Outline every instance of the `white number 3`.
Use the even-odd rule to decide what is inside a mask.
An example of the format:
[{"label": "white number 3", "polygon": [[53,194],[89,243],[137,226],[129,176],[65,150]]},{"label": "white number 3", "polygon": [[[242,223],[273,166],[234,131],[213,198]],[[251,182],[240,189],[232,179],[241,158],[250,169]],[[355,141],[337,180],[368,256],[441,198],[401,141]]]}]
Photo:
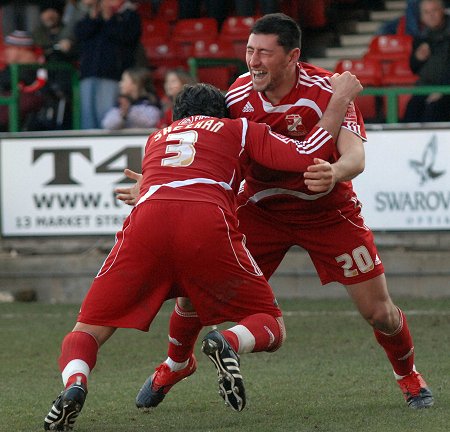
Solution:
[{"label": "white number 3", "polygon": [[[344,277],[353,277],[359,274],[358,270],[362,273],[366,273],[370,271],[374,268],[374,264],[372,259],[366,247],[364,246],[359,246],[352,251],[352,256],[346,253],[334,258],[339,263],[343,262],[342,266],[341,266],[344,270]],[[352,269],[352,268],[355,262],[358,269]]]},{"label": "white number 3", "polygon": [[171,133],[167,136],[167,141],[176,142],[175,144],[168,144],[166,147],[166,153],[176,153],[176,155],[162,159],[161,164],[162,166],[181,167],[189,166],[193,162],[196,152],[195,147],[198,137],[197,131],[185,131],[187,132]]}]

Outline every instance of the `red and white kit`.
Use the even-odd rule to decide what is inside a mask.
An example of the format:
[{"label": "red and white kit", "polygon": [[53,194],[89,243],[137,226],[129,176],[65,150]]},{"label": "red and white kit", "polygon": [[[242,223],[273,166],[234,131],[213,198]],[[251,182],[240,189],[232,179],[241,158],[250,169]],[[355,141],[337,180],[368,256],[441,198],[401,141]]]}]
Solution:
[{"label": "red and white kit", "polygon": [[236,192],[251,160],[275,169],[302,172],[316,157],[329,158],[336,149],[331,134],[317,126],[299,142],[272,132],[267,125],[249,122],[245,119],[222,119],[200,116],[194,116],[174,123],[150,136],[145,151],[140,198],[117,237],[116,242],[94,281],[82,305],[78,321],[88,324],[116,327],[132,327],[146,331],[164,301],[170,297],[185,296],[190,298],[203,325],[209,325],[227,321],[239,321],[245,317],[257,313],[267,313],[275,317],[282,316],[271,289],[258,266],[246,247],[243,235],[237,230],[236,207]]},{"label": "red and white kit", "polygon": [[[360,204],[350,182],[338,182],[332,190],[322,193],[313,193],[305,186],[303,175],[267,169],[258,163],[252,162],[239,196],[238,218],[240,231],[246,235],[247,245],[267,278],[272,275],[291,246],[298,245],[308,251],[323,284],[335,281],[348,285],[368,280],[385,272],[378,256],[371,231],[366,227],[360,212]],[[250,120],[268,124],[276,132],[299,140],[309,133],[322,116],[332,95],[330,80],[331,72],[300,61],[297,68],[298,78],[294,88],[276,105],[271,104],[261,92],[253,91],[250,73],[240,76],[230,88],[226,97],[232,118],[244,117]],[[366,140],[365,127],[359,111],[352,102],[341,126]],[[340,158],[337,151],[325,160],[333,162]]]}]

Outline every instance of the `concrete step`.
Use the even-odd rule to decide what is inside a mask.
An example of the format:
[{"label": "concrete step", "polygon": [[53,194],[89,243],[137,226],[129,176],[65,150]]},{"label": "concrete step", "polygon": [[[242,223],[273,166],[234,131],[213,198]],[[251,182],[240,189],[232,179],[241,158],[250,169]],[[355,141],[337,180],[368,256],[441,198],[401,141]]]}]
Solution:
[{"label": "concrete step", "polygon": [[[50,303],[80,303],[113,243],[113,239],[97,238],[67,239],[63,242],[55,243],[37,239],[31,240],[2,240],[0,247],[0,294],[7,293],[15,294],[28,291],[35,291],[39,301]],[[450,297],[450,232],[375,233],[379,254],[384,264],[391,294],[415,297]],[[322,287],[307,253],[298,247],[291,249],[270,281],[277,296],[282,297],[330,298],[347,296],[346,290],[338,284],[332,284]]]},{"label": "concrete step", "polygon": [[363,45],[361,46],[342,47],[326,48],[325,53],[327,58],[333,58],[337,59],[348,58],[361,58],[367,51],[367,45]]},{"label": "concrete step", "polygon": [[400,11],[403,13],[405,12],[407,4],[407,2],[403,0],[391,0],[385,2],[385,7],[387,10],[391,10]]},{"label": "concrete step", "polygon": [[[443,252],[417,251],[385,250],[379,247],[380,255],[384,265],[388,284],[388,288],[392,296],[401,296],[431,298],[450,297],[450,270],[447,263],[450,258],[450,251]],[[302,297],[307,298],[331,298],[346,297],[347,293],[343,286],[337,283],[333,283],[322,286],[316,274],[309,257],[305,252],[297,248],[293,248],[289,252],[275,274],[270,281],[276,295],[282,298]]]},{"label": "concrete step", "polygon": [[375,35],[380,26],[383,22],[384,21],[362,21],[356,23],[355,28],[356,33],[363,34],[368,34]]},{"label": "concrete step", "polygon": [[384,11],[371,11],[370,14],[370,20],[373,21],[384,21],[384,22],[392,20],[397,18],[403,15],[404,11],[391,10],[388,10]]},{"label": "concrete step", "polygon": [[367,48],[373,36],[372,34],[344,34],[340,36],[340,43],[342,47],[365,46]]}]

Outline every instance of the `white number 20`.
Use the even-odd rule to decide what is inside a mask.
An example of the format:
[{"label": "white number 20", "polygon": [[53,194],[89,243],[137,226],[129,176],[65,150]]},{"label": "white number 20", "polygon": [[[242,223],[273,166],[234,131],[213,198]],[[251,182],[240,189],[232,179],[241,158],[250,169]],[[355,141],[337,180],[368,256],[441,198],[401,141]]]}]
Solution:
[{"label": "white number 20", "polygon": [[[359,246],[352,251],[352,255],[346,253],[334,258],[339,263],[343,263],[341,267],[344,269],[344,277],[353,277],[359,274],[358,270],[362,273],[366,273],[370,271],[374,268],[374,264],[372,259],[366,247],[364,246]],[[358,269],[352,269],[355,263]]]},{"label": "white number 20", "polygon": [[166,147],[166,153],[176,153],[176,155],[162,159],[161,164],[162,166],[181,167],[189,166],[193,162],[196,152],[195,147],[198,137],[197,131],[185,131],[187,132],[171,133],[167,136],[167,141],[176,142],[175,144],[168,144]]}]

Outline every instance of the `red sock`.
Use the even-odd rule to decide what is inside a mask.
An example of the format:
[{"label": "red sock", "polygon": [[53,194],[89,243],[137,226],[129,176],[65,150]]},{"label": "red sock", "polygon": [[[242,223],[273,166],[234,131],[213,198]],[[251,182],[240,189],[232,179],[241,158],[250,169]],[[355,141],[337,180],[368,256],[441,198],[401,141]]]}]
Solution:
[{"label": "red sock", "polygon": [[169,329],[169,338],[168,355],[174,362],[183,362],[190,358],[194,349],[195,343],[202,328],[203,327],[196,313],[197,312],[184,311],[177,303],[170,318]]},{"label": "red sock", "polygon": [[223,335],[227,340],[235,351],[241,354],[242,353],[266,351],[271,351],[277,349],[281,343],[281,332],[279,323],[273,316],[263,313],[259,313],[247,317],[241,321],[235,326],[222,332]]},{"label": "red sock", "polygon": [[411,335],[408,326],[406,318],[402,311],[398,308],[400,315],[400,324],[398,330],[392,335],[388,335],[379,331],[379,330],[374,329],[374,333],[378,343],[382,346],[386,353],[395,373],[398,375],[403,376],[407,375],[413,370],[414,362],[414,347]]},{"label": "red sock", "polygon": [[88,333],[80,331],[74,331],[67,334],[62,343],[61,352],[59,359],[59,367],[62,374],[63,382],[66,388],[75,382],[80,381],[87,387],[87,379],[90,372],[95,366],[99,347],[95,338]]}]

